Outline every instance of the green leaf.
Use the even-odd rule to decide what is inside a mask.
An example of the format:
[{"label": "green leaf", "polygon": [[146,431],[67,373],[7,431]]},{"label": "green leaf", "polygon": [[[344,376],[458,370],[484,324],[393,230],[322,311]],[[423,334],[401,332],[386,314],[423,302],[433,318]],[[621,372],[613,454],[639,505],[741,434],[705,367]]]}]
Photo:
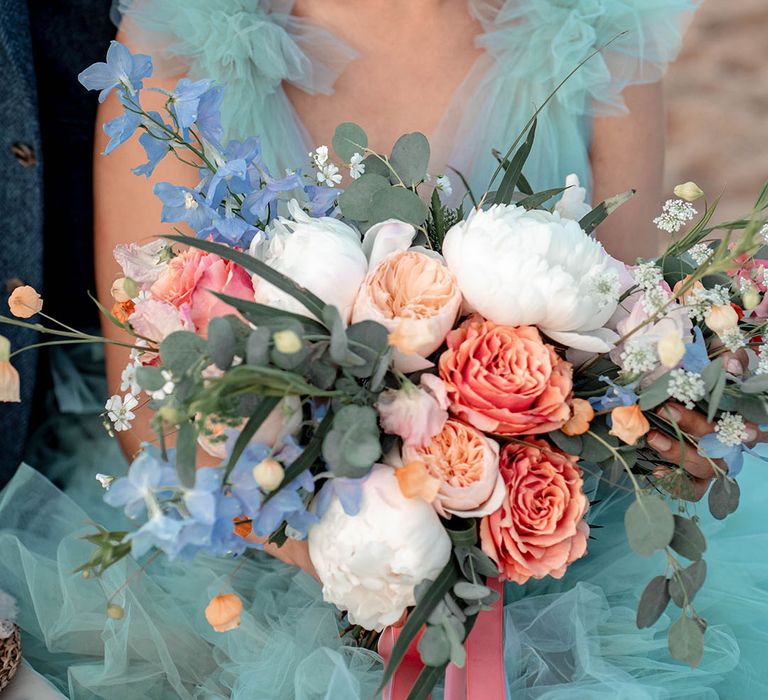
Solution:
[{"label": "green leaf", "polygon": [[451,519],[446,526],[446,530],[454,547],[467,549],[473,547],[477,542],[477,529],[475,520],[471,519]]},{"label": "green leaf", "polygon": [[367,473],[381,454],[381,446],[379,436],[377,412],[369,406],[346,405],[335,414],[332,428],[325,437],[322,447],[322,454],[335,476],[349,478],[359,478]]},{"label": "green leaf", "polygon": [[389,166],[381,156],[372,154],[366,157],[362,162],[365,167],[365,174],[373,174],[380,175],[386,178],[388,183],[391,171]]},{"label": "green leaf", "polygon": [[417,647],[423,663],[427,666],[441,666],[447,663],[450,659],[451,645],[442,626],[428,626],[419,640]]},{"label": "green leaf", "polygon": [[560,187],[558,188],[553,188],[529,195],[517,202],[517,206],[523,207],[530,210],[533,209],[539,209],[542,205],[553,197],[563,193],[569,187]]},{"label": "green leaf", "polygon": [[708,501],[709,508],[712,516],[719,520],[724,519],[738,508],[740,497],[740,487],[736,481],[726,476],[721,476],[715,480],[709,492]]},{"label": "green leaf", "polygon": [[636,192],[634,189],[617,195],[602,202],[590,212],[583,217],[579,222],[580,227],[588,234],[590,233],[612,213],[620,206],[633,197]]},{"label": "green leaf", "polygon": [[669,650],[672,657],[686,663],[692,667],[698,666],[703,656],[704,648],[704,637],[702,629],[695,621],[683,614],[669,629]]},{"label": "green leaf", "polygon": [[353,155],[357,153],[363,154],[368,145],[368,139],[364,130],[359,126],[352,122],[345,122],[336,127],[332,140],[332,146],[337,155],[347,163],[349,163]]},{"label": "green leaf", "polygon": [[339,198],[339,205],[344,218],[360,221],[369,221],[372,217],[372,206],[373,196],[379,191],[390,187],[389,178],[379,174],[367,172],[359,178],[350,182]]},{"label": "green leaf", "polygon": [[142,366],[137,369],[136,376],[137,382],[142,389],[149,392],[159,391],[166,382],[160,369],[156,367],[146,366]]},{"label": "green leaf", "polygon": [[176,436],[176,472],[182,485],[188,488],[193,487],[195,482],[196,468],[197,436],[197,429],[195,423],[186,420],[180,427]]},{"label": "green leaf", "polygon": [[733,395],[725,394],[720,402],[720,409],[739,413],[742,417],[759,425],[768,423],[768,402],[763,395],[747,394]]},{"label": "green leaf", "polygon": [[299,323],[303,326],[306,332],[316,334],[326,332],[325,327],[314,319],[307,316],[224,294],[215,292],[210,292],[241,313],[247,320],[258,326],[272,326],[276,324],[284,325],[285,319],[290,319]]},{"label": "green leaf", "polygon": [[272,333],[268,328],[263,327],[254,329],[249,336],[246,345],[246,363],[250,365],[259,366],[266,366],[269,361],[269,352]]},{"label": "green leaf", "polygon": [[674,535],[670,543],[670,547],[683,556],[692,561],[699,561],[706,550],[706,540],[699,526],[691,519],[683,517],[679,515],[674,515],[675,527]]},{"label": "green leaf", "polygon": [[231,324],[225,317],[214,317],[209,323],[207,344],[208,354],[218,368],[222,370],[227,370],[231,365],[234,359],[236,342],[234,329]]},{"label": "green leaf", "polygon": [[443,676],[447,663],[440,666],[425,666],[418,676],[408,695],[407,700],[428,700],[433,689]]},{"label": "green leaf", "polygon": [[639,405],[642,411],[648,411],[664,403],[669,397],[669,391],[668,389],[670,377],[668,372],[654,381],[649,385],[643,389],[639,397]]},{"label": "green leaf", "polygon": [[508,204],[511,202],[518,184],[524,165],[528,158],[534,143],[537,120],[535,116],[526,138],[524,142],[511,159],[497,191],[494,202],[497,204]]},{"label": "green leaf", "polygon": [[454,593],[457,597],[467,601],[473,601],[482,600],[488,596],[492,591],[487,586],[471,583],[467,581],[459,581],[454,585],[453,590]]},{"label": "green leaf", "polygon": [[347,368],[347,372],[356,378],[370,378],[383,359],[388,368],[387,360],[390,356],[391,352],[388,341],[388,331],[384,326],[374,321],[367,320],[355,323],[348,327],[346,333],[347,338],[355,355],[362,361]]},{"label": "green leaf", "polygon": [[163,237],[181,244],[215,254],[234,263],[255,274],[287,294],[300,303],[314,316],[321,318],[325,304],[321,299],[308,290],[301,287],[292,280],[263,262],[247,254],[234,249],[226,245],[187,236],[173,235],[168,235]]},{"label": "green leaf", "polygon": [[578,456],[582,454],[583,444],[582,436],[569,436],[558,430],[548,434],[548,436],[557,447],[568,454]]},{"label": "green leaf", "polygon": [[630,547],[637,553],[644,556],[649,556],[655,552],[668,546],[674,534],[674,518],[667,504],[660,497],[653,495],[639,495],[636,501],[631,504],[625,515],[625,526]]},{"label": "green leaf", "polygon": [[198,335],[189,331],[175,331],[167,336],[160,345],[160,357],[164,366],[170,370],[176,375],[183,375],[201,359],[206,350],[206,342]]},{"label": "green leaf", "polygon": [[431,207],[430,207],[436,242],[441,246],[447,231],[444,207],[441,202],[437,188],[432,191],[431,200]]},{"label": "green leaf", "polygon": [[668,587],[668,579],[663,576],[655,576],[646,586],[641,596],[637,611],[636,620],[638,628],[643,629],[651,626],[658,620],[665,610],[669,602],[670,598]]},{"label": "green leaf", "polygon": [[712,423],[718,410],[720,403],[726,384],[727,375],[723,371],[719,376],[715,385],[709,397],[709,401],[707,415],[707,420]]},{"label": "green leaf", "polygon": [[741,383],[740,388],[741,391],[746,394],[762,394],[768,392],[768,374],[762,374],[760,375],[755,375]]},{"label": "green leaf", "polygon": [[[590,431],[582,435],[582,448],[579,456],[583,461],[597,463],[610,458],[614,455],[609,447],[618,449],[619,441],[617,437],[609,434],[606,424],[595,422],[590,427]],[[606,442],[610,447],[606,446]]]},{"label": "green leaf", "polygon": [[379,695],[391,678],[403,659],[410,645],[435,608],[441,603],[445,594],[449,592],[458,579],[458,571],[453,561],[449,560],[445,566],[420,598],[416,606],[408,617],[394,646],[388,663],[385,669],[381,683],[375,695]]},{"label": "green leaf", "polygon": [[427,206],[416,193],[402,187],[392,186],[385,189],[378,190],[373,194],[369,221],[373,223],[379,222],[392,218],[419,226],[423,224],[428,214]]},{"label": "green leaf", "polygon": [[672,599],[677,606],[681,608],[692,603],[697,593],[705,581],[707,570],[706,562],[702,559],[693,563],[669,579],[669,592]]},{"label": "green leaf", "polygon": [[234,446],[225,470],[224,477],[225,482],[231,473],[243,452],[263,423],[277,406],[281,398],[265,396],[261,398],[256,408],[239,434]]},{"label": "green leaf", "polygon": [[[423,181],[426,176],[430,157],[430,147],[427,138],[420,132],[413,132],[401,136],[395,143],[389,160],[400,179],[406,187],[413,187]],[[398,182],[393,173],[391,180],[392,184]]]},{"label": "green leaf", "polygon": [[723,366],[722,359],[718,358],[708,364],[701,372],[701,377],[705,384],[705,388],[708,393],[712,392],[720,377],[723,373]]}]

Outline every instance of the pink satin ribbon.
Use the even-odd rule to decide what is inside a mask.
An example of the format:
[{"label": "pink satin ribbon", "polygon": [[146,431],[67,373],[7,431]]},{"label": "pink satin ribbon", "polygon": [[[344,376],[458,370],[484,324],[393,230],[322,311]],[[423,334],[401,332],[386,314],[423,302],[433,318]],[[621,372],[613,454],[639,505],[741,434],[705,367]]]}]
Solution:
[{"label": "pink satin ribbon", "polygon": [[[503,651],[503,582],[488,579],[487,585],[500,594],[492,609],[479,614],[472,631],[465,643],[466,661],[464,668],[459,668],[452,664],[447,667],[444,696],[445,700],[504,700],[506,696]],[[406,700],[409,692],[423,667],[417,648],[418,636],[409,647],[405,657],[393,677],[383,691],[382,700]],[[390,655],[401,630],[389,627],[384,630],[379,640],[378,649],[386,664]]]}]

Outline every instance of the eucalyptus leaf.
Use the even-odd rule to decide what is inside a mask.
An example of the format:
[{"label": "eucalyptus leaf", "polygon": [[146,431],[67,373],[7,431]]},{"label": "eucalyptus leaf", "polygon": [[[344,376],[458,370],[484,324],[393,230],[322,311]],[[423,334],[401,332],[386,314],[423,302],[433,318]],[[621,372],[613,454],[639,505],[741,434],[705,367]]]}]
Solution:
[{"label": "eucalyptus leaf", "polygon": [[669,629],[669,650],[672,657],[686,663],[692,667],[696,667],[702,660],[704,649],[704,637],[702,629],[694,620],[683,614]]},{"label": "eucalyptus leaf", "polygon": [[192,488],[195,482],[196,470],[197,432],[195,423],[186,420],[180,427],[176,435],[176,472],[182,485],[188,488]]},{"label": "eucalyptus leaf", "polygon": [[190,369],[202,358],[206,350],[206,342],[198,335],[189,331],[175,331],[167,336],[160,345],[160,357],[164,366],[176,375],[182,375]]},{"label": "eucalyptus leaf", "polygon": [[738,508],[740,497],[740,487],[736,481],[726,476],[721,476],[716,479],[710,489],[708,499],[708,503],[710,511],[713,517],[720,520],[724,519]]},{"label": "eucalyptus leaf", "polygon": [[487,586],[476,584],[465,581],[459,581],[454,585],[453,592],[457,597],[467,601],[475,601],[482,600],[488,596],[492,591]]},{"label": "eucalyptus leaf", "polygon": [[642,411],[647,411],[653,409],[665,402],[669,397],[669,389],[668,389],[670,377],[668,372],[654,381],[649,385],[643,389],[639,397],[639,405]]},{"label": "eucalyptus leaf", "polygon": [[347,328],[346,334],[354,353],[362,362],[347,368],[348,373],[359,378],[371,377],[383,360],[385,364],[385,371],[388,366],[387,360],[391,353],[388,341],[388,331],[384,326],[374,321],[367,320],[355,323]]},{"label": "eucalyptus leaf", "polygon": [[637,553],[644,556],[649,556],[656,551],[664,548],[669,545],[674,534],[675,524],[673,516],[667,504],[660,497],[653,495],[639,495],[635,502],[630,505],[625,515],[625,526],[630,547]]},{"label": "eucalyptus leaf", "polygon": [[159,391],[163,387],[166,382],[160,369],[156,367],[146,366],[137,367],[136,376],[136,380],[140,387],[146,391],[151,392]]},{"label": "eucalyptus leaf", "polygon": [[548,436],[556,446],[568,454],[580,456],[583,448],[583,441],[582,436],[569,436],[561,431],[557,430],[548,434]]},{"label": "eucalyptus leaf", "polygon": [[216,317],[210,320],[208,327],[207,350],[210,357],[218,368],[222,370],[227,370],[231,366],[234,359],[236,347],[236,339],[234,330],[232,325],[225,317]]},{"label": "eucalyptus leaf", "polygon": [[638,628],[642,629],[652,626],[660,617],[667,607],[670,600],[670,596],[668,588],[668,579],[663,576],[655,576],[646,586],[641,596],[637,611],[636,620]]},{"label": "eucalyptus leaf", "polygon": [[690,560],[695,561],[700,560],[706,550],[706,540],[699,526],[691,519],[678,515],[674,515],[675,527],[674,535],[670,543],[670,547],[683,556]]},{"label": "eucalyptus leaf", "polygon": [[[582,447],[579,457],[588,462],[598,463],[604,460],[611,458],[613,454],[610,448],[611,447],[618,448],[619,442],[615,436],[609,435],[606,425],[594,423],[591,427],[590,432],[586,433],[581,436],[582,440]],[[599,441],[596,436],[600,437]],[[610,447],[605,444],[606,442]]]},{"label": "eucalyptus leaf", "polygon": [[[426,176],[430,157],[430,147],[427,139],[422,133],[412,132],[401,136],[394,145],[390,159],[390,163],[402,182],[407,187],[413,187],[423,181]],[[399,182],[393,173],[391,180],[392,184]]]},{"label": "eucalyptus leaf", "polygon": [[708,402],[707,420],[711,422],[713,421],[719,408],[720,402],[722,398],[726,384],[727,375],[723,371],[719,376],[715,385],[710,394]]},{"label": "eucalyptus leaf", "polygon": [[381,454],[377,413],[371,406],[348,405],[341,408],[334,417],[332,428],[325,437],[322,447],[323,457],[336,477],[359,478],[367,473]]},{"label": "eucalyptus leaf", "polygon": [[250,365],[259,366],[264,366],[268,364],[269,360],[269,354],[272,332],[267,328],[263,327],[254,329],[249,336],[246,345],[246,363]]},{"label": "eucalyptus leaf", "polygon": [[417,226],[421,226],[427,218],[428,208],[418,195],[411,190],[396,186],[392,186],[385,189],[379,189],[373,194],[372,199],[369,221],[374,223],[383,221],[392,218]]},{"label": "eucalyptus leaf", "polygon": [[441,666],[449,661],[451,653],[451,647],[450,642],[442,626],[428,626],[419,640],[417,646],[421,659],[426,666]]},{"label": "eucalyptus leaf", "polygon": [[670,578],[669,585],[669,590],[670,596],[676,605],[681,608],[691,604],[706,579],[707,568],[705,560],[700,560],[693,563]]},{"label": "eucalyptus leaf", "polygon": [[367,172],[357,179],[351,181],[339,198],[339,206],[344,217],[348,219],[359,221],[367,221],[372,218],[372,203],[374,194],[379,191],[390,187],[389,178],[379,174]]},{"label": "eucalyptus leaf", "polygon": [[747,420],[751,421],[759,425],[768,423],[768,402],[764,395],[752,394],[742,394],[736,395],[724,394],[719,405],[720,410],[737,412]]},{"label": "eucalyptus leaf", "polygon": [[336,127],[332,140],[332,146],[337,155],[346,162],[349,163],[355,153],[363,154],[368,145],[368,138],[364,130],[358,125],[352,122],[345,122]]},{"label": "eucalyptus leaf", "polygon": [[715,387],[723,373],[723,364],[721,358],[717,358],[711,362],[702,370],[701,377],[705,384],[706,393],[711,393]]},{"label": "eucalyptus leaf", "polygon": [[741,391],[746,394],[762,394],[768,392],[768,374],[762,374],[760,375],[755,375],[741,383],[740,388]]},{"label": "eucalyptus leaf", "polygon": [[450,644],[450,661],[456,666],[460,668],[464,667],[466,660],[466,652],[463,644],[464,626],[461,620],[453,617],[443,620],[442,626],[446,636]]},{"label": "eucalyptus leaf", "polygon": [[379,155],[369,154],[362,162],[365,169],[365,174],[373,174],[380,175],[386,178],[388,183],[391,171],[390,168],[383,158]]}]

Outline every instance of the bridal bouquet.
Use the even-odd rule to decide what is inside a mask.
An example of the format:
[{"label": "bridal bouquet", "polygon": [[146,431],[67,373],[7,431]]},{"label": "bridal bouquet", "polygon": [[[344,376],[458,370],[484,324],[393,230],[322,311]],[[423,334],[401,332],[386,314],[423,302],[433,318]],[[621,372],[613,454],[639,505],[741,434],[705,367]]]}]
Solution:
[{"label": "bridal bouquet", "polygon": [[[205,553],[235,557],[269,542],[305,538],[326,599],[344,611],[354,638],[405,621],[384,676],[388,680],[414,639],[426,668],[413,697],[424,697],[449,663],[464,665],[466,639],[476,619],[499,596],[486,579],[516,582],[563,576],[571,563],[589,553],[587,478],[599,477],[617,492],[634,492],[626,510],[627,544],[640,555],[666,552],[666,568],[649,581],[636,616],[640,627],[653,625],[671,602],[680,610],[668,634],[671,654],[695,666],[701,658],[706,622],[696,613],[695,596],[706,579],[705,540],[688,503],[702,496],[702,484],[679,464],[663,461],[644,441],[652,427],[708,460],[717,475],[707,497],[712,515],[723,519],[739,505],[737,475],[759,424],[768,423],[768,347],[762,341],[768,317],[767,186],[747,219],[710,227],[715,206],[693,207],[703,194],[692,182],[679,187],[655,223],[672,237],[661,257],[628,265],[611,258],[591,234],[631,192],[590,208],[575,176],[558,188],[534,193],[522,173],[535,136],[536,116],[500,162],[487,192],[450,207],[451,181],[428,175],[429,144],[421,133],[404,134],[387,156],[371,150],[364,129],[350,123],[338,126],[331,145],[308,154],[311,167],[275,176],[263,163],[257,138],[223,144],[218,111],[222,89],[206,80],[182,79],[168,97],[164,115],[141,107],[141,82],[151,74],[151,61],[113,42],[106,60],[83,71],[80,82],[104,96],[115,89],[125,113],[103,127],[110,137],[107,154],[138,132],[148,160],[133,172],[148,176],[164,157],[177,157],[200,170],[198,187],[156,184],[163,220],[183,226],[176,235],[116,247],[122,275],[113,285],[114,307],[102,310],[123,330],[132,354],[119,391],[105,405],[108,430],[129,430],[139,406],[148,405],[158,441],[138,454],[126,475],[101,475],[106,500],[138,523],[134,532],[99,531],[89,538],[98,547],[82,570],[95,576],[122,557],[160,551],[173,558]],[[222,632],[238,625],[242,605],[232,593],[212,600],[207,619]],[[712,424],[712,433],[697,438],[680,422],[676,404],[700,410]],[[15,317],[42,315],[42,299],[24,286],[10,297]],[[6,342],[0,378],[5,399],[12,399],[14,378]],[[105,341],[41,323],[32,327],[73,340]],[[202,453],[218,466],[198,467]]]}]

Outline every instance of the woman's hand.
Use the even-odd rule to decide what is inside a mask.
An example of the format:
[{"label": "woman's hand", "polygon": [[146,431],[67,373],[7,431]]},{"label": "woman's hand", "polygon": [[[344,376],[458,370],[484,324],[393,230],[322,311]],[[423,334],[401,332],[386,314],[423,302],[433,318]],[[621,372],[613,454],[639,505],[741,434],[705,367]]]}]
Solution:
[{"label": "woman's hand", "polygon": [[[651,430],[647,436],[647,444],[666,460],[679,465],[690,475],[693,492],[685,494],[684,498],[695,501],[700,500],[706,492],[712,479],[717,475],[712,462],[725,472],[728,468],[722,460],[713,460],[699,454],[695,446],[687,441],[684,448],[680,441],[659,430]],[[714,425],[707,420],[705,415],[697,411],[688,409],[677,403],[670,401],[657,410],[657,414],[665,420],[676,424],[681,431],[695,439],[714,432]],[[751,446],[757,442],[761,433],[756,425],[748,422],[746,425],[748,436],[747,444]]]},{"label": "woman's hand", "polygon": [[306,540],[296,540],[289,537],[281,547],[269,542],[267,537],[259,537],[252,533],[245,538],[250,542],[264,545],[263,550],[267,553],[285,563],[300,568],[315,578],[319,579],[310,558],[309,553],[308,544]]}]

